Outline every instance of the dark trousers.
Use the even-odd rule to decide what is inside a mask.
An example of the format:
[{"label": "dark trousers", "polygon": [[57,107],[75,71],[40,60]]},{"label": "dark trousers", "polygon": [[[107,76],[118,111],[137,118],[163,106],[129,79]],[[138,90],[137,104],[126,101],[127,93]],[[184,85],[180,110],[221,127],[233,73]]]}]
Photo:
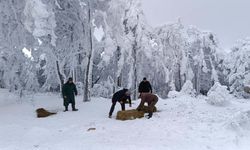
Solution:
[{"label": "dark trousers", "polygon": [[[112,114],[115,108],[115,106],[117,102],[118,101],[112,100],[112,105],[110,109],[109,116],[112,116]],[[123,112],[125,109],[125,102],[119,103],[121,104],[121,108]]]},{"label": "dark trousers", "polygon": [[75,102],[74,98],[73,100],[68,98],[64,98],[64,105],[67,110],[70,103],[72,105],[72,109],[75,109]]},{"label": "dark trousers", "polygon": [[158,99],[154,101],[153,101],[150,103],[148,103],[149,110],[150,112],[149,111],[149,116],[152,116],[153,115],[153,111],[154,107],[158,101]]}]

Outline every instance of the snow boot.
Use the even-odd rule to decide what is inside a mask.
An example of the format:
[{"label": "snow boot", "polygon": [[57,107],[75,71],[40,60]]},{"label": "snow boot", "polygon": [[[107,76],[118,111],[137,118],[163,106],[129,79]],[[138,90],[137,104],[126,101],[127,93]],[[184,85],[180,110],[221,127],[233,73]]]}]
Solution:
[{"label": "snow boot", "polygon": [[153,118],[152,117],[152,113],[149,113],[148,118],[147,119]]},{"label": "snow boot", "polygon": [[68,107],[65,107],[65,108],[64,112],[68,111]]},{"label": "snow boot", "polygon": [[72,111],[77,111],[79,110],[74,107],[76,106],[72,106]]}]

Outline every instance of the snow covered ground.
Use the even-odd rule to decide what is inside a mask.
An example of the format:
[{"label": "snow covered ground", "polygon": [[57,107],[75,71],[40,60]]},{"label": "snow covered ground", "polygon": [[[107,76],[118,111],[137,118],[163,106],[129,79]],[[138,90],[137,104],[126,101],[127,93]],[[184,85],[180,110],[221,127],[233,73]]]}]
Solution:
[{"label": "snow covered ground", "polygon": [[[63,112],[62,101],[60,96],[51,94],[36,94],[33,98],[29,97],[21,102],[14,95],[9,93],[5,90],[0,90],[0,150],[193,150],[250,150],[250,113],[243,113],[250,109],[250,101],[233,99],[229,105],[222,107],[210,105],[205,101],[205,97],[194,98],[186,95],[181,95],[176,98],[172,98],[164,100],[160,99],[157,105],[159,112],[155,113],[152,119],[146,119],[146,118],[129,121],[118,121],[114,118],[110,119],[107,116],[111,104],[110,100],[102,98],[93,98],[91,102],[83,103],[81,96],[76,97],[78,112]],[[53,111],[58,111],[58,114],[47,118],[40,119],[36,118],[35,110],[40,107]],[[140,101],[134,101],[134,109]],[[96,128],[96,130],[90,131],[86,131],[90,128]],[[118,104],[115,111],[121,109]]]}]

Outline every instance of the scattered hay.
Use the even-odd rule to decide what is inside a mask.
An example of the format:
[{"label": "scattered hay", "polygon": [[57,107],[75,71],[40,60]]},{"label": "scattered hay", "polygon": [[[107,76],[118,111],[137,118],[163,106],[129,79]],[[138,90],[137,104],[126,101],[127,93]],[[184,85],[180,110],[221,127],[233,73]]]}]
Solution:
[{"label": "scattered hay", "polygon": [[42,118],[50,116],[55,114],[57,113],[53,113],[48,111],[43,108],[40,108],[36,110],[37,116],[37,118]]},{"label": "scattered hay", "polygon": [[86,131],[90,132],[88,131],[95,131],[97,129],[95,128],[90,128]]},{"label": "scattered hay", "polygon": [[[149,106],[143,106],[141,110],[142,111],[145,113],[149,113],[150,111],[150,110]],[[157,109],[154,105],[153,112],[157,112]]]},{"label": "scattered hay", "polygon": [[119,111],[118,111],[116,119],[119,120],[124,120],[122,121],[129,120],[133,120],[137,118],[141,118],[144,117],[144,112],[142,111],[138,111],[134,109],[133,110]]}]

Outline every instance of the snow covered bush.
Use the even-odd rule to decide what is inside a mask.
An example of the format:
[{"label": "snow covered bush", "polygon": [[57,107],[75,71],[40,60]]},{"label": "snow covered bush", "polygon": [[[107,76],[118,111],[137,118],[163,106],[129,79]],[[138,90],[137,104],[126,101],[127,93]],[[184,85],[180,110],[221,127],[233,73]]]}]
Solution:
[{"label": "snow covered bush", "polygon": [[193,87],[193,83],[189,80],[188,79],[182,87],[181,92],[181,93],[189,95],[193,97],[196,95],[196,92],[194,88]]},{"label": "snow covered bush", "polygon": [[232,118],[229,122],[228,126],[230,127],[228,128],[232,128],[231,129],[239,131],[244,130],[250,130],[250,110],[247,111],[239,112],[234,116]]},{"label": "snow covered bush", "polygon": [[170,91],[168,94],[168,98],[175,98],[180,96],[182,94],[180,92],[176,91]]},{"label": "snow covered bush", "polygon": [[222,86],[219,82],[216,82],[213,87],[209,90],[208,94],[207,103],[212,104],[210,105],[221,106],[225,106],[229,104],[230,102],[231,97],[229,93],[229,91],[228,91],[226,86]]},{"label": "snow covered bush", "polygon": [[170,91],[168,94],[168,98],[176,98],[184,95],[188,95],[192,97],[195,97],[196,96],[196,92],[194,88],[193,87],[193,83],[189,80],[187,80],[183,86],[182,87],[182,88],[180,92],[176,91]]}]

